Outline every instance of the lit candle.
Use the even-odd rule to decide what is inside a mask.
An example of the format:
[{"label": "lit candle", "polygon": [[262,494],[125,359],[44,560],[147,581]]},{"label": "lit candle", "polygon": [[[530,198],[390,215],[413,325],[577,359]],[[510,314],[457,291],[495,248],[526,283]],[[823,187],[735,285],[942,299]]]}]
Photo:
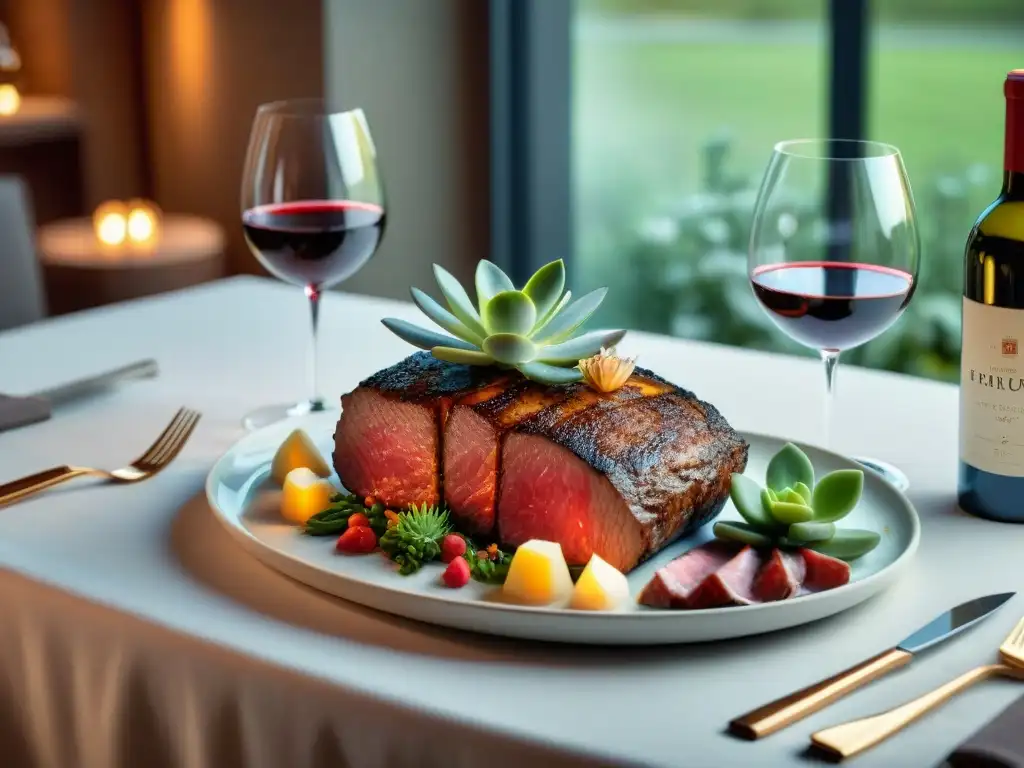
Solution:
[{"label": "lit candle", "polygon": [[150,202],[142,200],[132,200],[127,204],[128,210],[126,225],[127,236],[133,243],[143,245],[151,245],[159,238],[160,212],[157,206]]},{"label": "lit candle", "polygon": [[306,467],[301,467],[293,470],[286,476],[283,488],[281,508],[282,516],[291,522],[302,524],[312,516],[329,507],[331,497],[336,491],[331,484]]},{"label": "lit candle", "polygon": [[96,237],[101,244],[108,246],[118,246],[124,243],[128,233],[127,220],[127,207],[119,201],[109,201],[98,206],[93,215],[93,224]]},{"label": "lit candle", "polygon": [[0,84],[0,115],[9,116],[16,114],[20,108],[21,98],[17,88],[14,84],[7,83],[5,84]]}]

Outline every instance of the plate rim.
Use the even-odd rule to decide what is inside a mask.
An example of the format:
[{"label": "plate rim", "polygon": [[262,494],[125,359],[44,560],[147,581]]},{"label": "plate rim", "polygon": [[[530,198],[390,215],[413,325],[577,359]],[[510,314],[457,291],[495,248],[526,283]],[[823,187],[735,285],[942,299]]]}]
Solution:
[{"label": "plate rim", "polygon": [[[837,588],[785,600],[747,605],[684,610],[585,611],[560,607],[532,606],[479,600],[461,601],[427,593],[396,589],[355,575],[328,571],[305,559],[272,546],[255,535],[240,522],[234,523],[220,507],[214,493],[215,478],[222,473],[222,468],[228,457],[244,443],[254,439],[262,433],[307,422],[311,416],[299,416],[274,423],[245,434],[219,455],[209,470],[204,486],[207,501],[216,518],[233,538],[250,547],[329,577],[350,581],[362,588],[424,599],[437,606],[471,607],[489,613],[514,613],[527,616],[569,618],[582,623],[635,622],[642,618],[665,623],[687,617],[692,620],[726,614],[737,617],[754,616],[765,611],[778,611],[779,605],[811,606],[818,602],[835,600],[837,593],[849,595],[853,591],[869,591],[878,582],[896,577],[915,555],[919,546],[921,531],[920,519],[915,507],[904,492],[873,472],[878,482],[887,484],[888,491],[894,494],[900,503],[901,513],[910,523],[910,537],[908,543],[893,560],[876,572]],[[750,438],[782,442],[812,449],[842,463],[857,464],[856,460],[840,453],[805,442],[760,432],[736,429],[737,434],[749,442]],[[367,605],[331,592],[326,592],[340,599]],[[368,607],[387,613],[395,613],[373,605]],[[320,591],[327,591],[306,582],[302,582]],[[254,551],[253,555],[262,562],[267,562]]]}]

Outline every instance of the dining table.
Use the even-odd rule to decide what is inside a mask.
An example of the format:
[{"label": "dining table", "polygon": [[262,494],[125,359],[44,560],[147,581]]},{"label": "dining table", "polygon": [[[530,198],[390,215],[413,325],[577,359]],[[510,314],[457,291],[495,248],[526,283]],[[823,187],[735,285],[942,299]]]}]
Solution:
[{"label": "dining table", "polygon": [[[0,433],[0,483],[59,463],[116,468],[142,451],[181,405],[204,415],[183,453],[157,477],[131,486],[79,480],[0,510],[0,764],[7,766],[266,768],[321,766],[646,766],[700,768],[809,765],[809,735],[823,727],[888,709],[977,665],[992,662],[1001,641],[1024,613],[1024,595],[1018,595],[990,617],[889,675],[782,731],[755,742],[728,734],[729,719],[889,648],[936,615],[972,597],[1024,588],[1024,527],[970,518],[956,502],[958,390],[954,385],[881,371],[839,366],[829,447],[847,456],[875,456],[904,470],[921,524],[920,548],[892,586],[854,608],[804,626],[726,641],[652,646],[608,646],[533,642],[441,628],[382,613],[315,591],[263,565],[239,546],[215,518],[203,490],[213,463],[245,434],[241,418],[255,407],[306,397],[309,316],[302,291],[262,277],[238,276],[187,289],[71,314],[0,333],[0,393],[29,392],[146,357],[159,361],[160,377],[133,382],[63,408],[47,421]],[[618,350],[715,405],[736,429],[820,445],[824,380],[820,360],[630,331]],[[413,351],[379,323],[384,316],[416,320],[419,312],[409,302],[331,291],[323,298],[320,335],[321,389],[333,407],[362,380]],[[1024,692],[1017,681],[991,680],[968,691],[850,763],[860,766],[932,766]]]}]

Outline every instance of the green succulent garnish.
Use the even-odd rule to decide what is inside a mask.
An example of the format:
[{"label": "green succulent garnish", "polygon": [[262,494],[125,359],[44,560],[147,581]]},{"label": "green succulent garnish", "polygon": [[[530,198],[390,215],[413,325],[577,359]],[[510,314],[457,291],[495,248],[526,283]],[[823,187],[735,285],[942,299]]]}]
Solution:
[{"label": "green succulent garnish", "polygon": [[490,261],[483,260],[478,263],[475,277],[476,305],[457,280],[440,266],[434,264],[434,274],[448,309],[420,290],[412,287],[412,298],[423,313],[451,336],[393,318],[385,318],[381,321],[391,331],[410,344],[430,351],[435,358],[455,363],[474,365],[498,365],[517,369],[529,379],[551,385],[579,381],[583,373],[576,367],[580,360],[595,355],[604,347],[611,348],[623,338],[625,330],[599,330],[577,335],[578,330],[600,305],[607,293],[607,288],[597,289],[570,303],[571,291],[564,292],[565,270],[563,260],[557,260],[542,266],[519,291],[504,272]]},{"label": "green succulent garnish", "polygon": [[852,529],[838,530],[835,523],[845,517],[856,507],[863,489],[863,471],[854,469],[835,470],[816,481],[811,461],[801,449],[788,442],[770,461],[766,471],[766,485],[763,489],[756,481],[744,475],[732,473],[730,497],[745,522],[717,522],[713,529],[716,536],[755,546],[805,547],[846,560],[852,560],[874,549],[880,541],[880,535],[871,531]]}]

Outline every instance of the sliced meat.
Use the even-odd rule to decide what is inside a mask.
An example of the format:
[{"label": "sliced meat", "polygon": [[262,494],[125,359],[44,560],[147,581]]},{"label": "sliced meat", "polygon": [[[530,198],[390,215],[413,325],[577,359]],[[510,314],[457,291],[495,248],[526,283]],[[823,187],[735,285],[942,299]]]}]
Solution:
[{"label": "sliced meat", "polygon": [[441,502],[440,429],[456,396],[467,395],[507,377],[505,372],[490,368],[451,365],[435,359],[428,353],[413,355],[396,365],[381,371],[360,384],[357,389],[341,397],[342,413],[335,431],[334,466],[344,487],[361,496],[374,496],[389,506],[401,508],[414,504],[435,504]]},{"label": "sliced meat", "polygon": [[754,580],[753,591],[757,600],[764,602],[783,600],[794,596],[798,593],[805,577],[806,567],[802,555],[791,553],[775,548],[762,566]]},{"label": "sliced meat", "polygon": [[455,520],[466,532],[491,536],[495,533],[499,454],[502,436],[518,423],[543,409],[568,397],[566,389],[554,387],[543,388],[523,380],[513,384],[487,387],[470,394],[458,397],[452,407],[444,430],[444,496]]},{"label": "sliced meat", "polygon": [[430,406],[418,403],[393,401],[370,389],[361,389],[343,398],[344,424],[337,429],[334,457],[335,466],[347,490],[362,496],[374,496],[389,506],[404,506],[426,502],[432,504],[440,501],[440,491],[437,456],[438,439],[435,412]]},{"label": "sliced meat", "polygon": [[444,363],[422,351],[371,377],[342,399],[342,412],[335,435],[334,465],[343,484],[358,495],[373,495],[391,507],[445,500],[459,526],[513,546],[535,537],[559,542],[571,565],[584,565],[595,552],[623,572],[714,517],[727,500],[732,472],[744,471],[748,447],[714,407],[644,369],[636,369],[627,384],[612,394],[601,394],[580,383],[551,387],[528,381],[515,371]]},{"label": "sliced meat", "polygon": [[832,589],[849,583],[851,569],[849,563],[803,547],[799,552],[806,565],[806,574],[803,584],[804,588],[810,591],[822,591]]},{"label": "sliced meat", "polygon": [[763,560],[756,550],[749,546],[745,546],[724,565],[704,579],[692,593],[688,601],[688,607],[692,609],[710,608],[734,605],[747,605],[758,601],[754,595],[754,580]]},{"label": "sliced meat", "polygon": [[723,566],[737,554],[737,546],[716,540],[700,546],[695,547],[658,570],[639,595],[638,600],[641,604],[659,608],[686,608],[692,592],[706,577]]}]

